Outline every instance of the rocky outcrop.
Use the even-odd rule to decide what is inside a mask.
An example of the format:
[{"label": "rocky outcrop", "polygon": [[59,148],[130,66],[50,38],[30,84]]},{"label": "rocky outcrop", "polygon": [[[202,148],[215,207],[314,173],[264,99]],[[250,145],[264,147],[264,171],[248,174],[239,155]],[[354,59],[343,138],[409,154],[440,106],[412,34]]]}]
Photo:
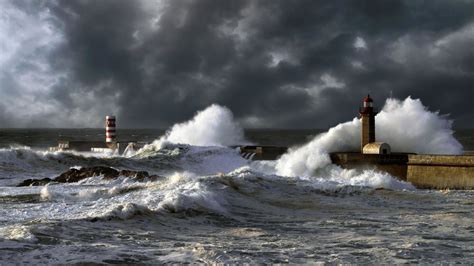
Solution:
[{"label": "rocky outcrop", "polygon": [[111,180],[120,177],[120,176],[132,178],[138,181],[142,181],[146,180],[153,181],[162,177],[155,175],[149,175],[149,173],[145,171],[124,170],[120,170],[120,171],[110,167],[100,166],[95,166],[93,167],[86,167],[79,169],[72,168],[53,179],[48,178],[38,179],[27,179],[22,182],[17,186],[40,186],[45,185],[52,182],[59,183],[70,183],[77,182],[84,179],[91,177],[97,176],[101,176],[105,179]]},{"label": "rocky outcrop", "polygon": [[18,185],[17,185],[18,187],[23,186],[42,186],[47,184],[53,181],[52,179],[48,178],[45,178],[41,179],[27,179],[23,181]]}]

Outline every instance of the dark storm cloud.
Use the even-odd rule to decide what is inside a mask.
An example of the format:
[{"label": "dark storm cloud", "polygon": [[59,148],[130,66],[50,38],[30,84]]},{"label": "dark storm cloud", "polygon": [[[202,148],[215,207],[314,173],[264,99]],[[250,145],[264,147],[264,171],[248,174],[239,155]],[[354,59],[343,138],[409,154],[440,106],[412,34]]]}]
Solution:
[{"label": "dark storm cloud", "polygon": [[103,0],[95,1],[22,2],[18,7],[28,13],[47,8],[51,15],[50,21],[60,32],[64,39],[47,54],[48,63],[55,72],[65,72],[51,87],[47,94],[56,106],[73,109],[77,115],[102,104],[106,99],[118,107],[119,125],[126,127],[164,127],[191,117],[194,112],[214,103],[225,105],[247,126],[268,127],[326,127],[355,117],[360,99],[369,91],[380,104],[390,95],[400,98],[411,96],[419,98],[431,109],[451,114],[457,126],[472,127],[474,107],[471,103],[474,74],[474,1],[302,1],[219,1],[213,0],[185,1],[154,1]]}]

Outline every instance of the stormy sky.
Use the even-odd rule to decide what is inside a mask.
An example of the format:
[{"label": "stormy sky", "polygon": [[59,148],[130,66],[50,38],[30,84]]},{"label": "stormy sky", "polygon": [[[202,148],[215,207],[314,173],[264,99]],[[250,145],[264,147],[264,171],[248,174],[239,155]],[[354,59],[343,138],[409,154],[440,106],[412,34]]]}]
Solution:
[{"label": "stormy sky", "polygon": [[215,103],[229,107],[244,127],[303,128],[325,128],[353,118],[362,99],[369,91],[379,105],[389,96],[403,99],[409,96],[420,99],[431,110],[451,115],[456,127],[474,127],[474,1],[464,0],[423,1],[361,0],[346,1],[282,0],[239,1],[227,0],[98,0],[56,1],[0,0],[0,127],[101,127],[106,114],[116,114],[119,127],[164,128],[189,118],[197,111]]}]

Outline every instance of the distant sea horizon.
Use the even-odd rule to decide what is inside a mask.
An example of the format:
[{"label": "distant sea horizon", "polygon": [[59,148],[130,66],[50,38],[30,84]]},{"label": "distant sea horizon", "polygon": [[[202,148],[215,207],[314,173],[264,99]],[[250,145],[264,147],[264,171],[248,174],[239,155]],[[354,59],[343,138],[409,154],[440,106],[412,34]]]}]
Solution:
[{"label": "distant sea horizon", "polygon": [[[13,145],[27,146],[33,148],[39,148],[43,149],[52,146],[56,146],[58,140],[73,140],[96,141],[105,140],[105,132],[104,128],[0,128],[0,148],[7,148]],[[316,135],[327,131],[329,129],[313,128],[298,129],[290,128],[244,128],[244,135],[247,140],[257,145],[278,146],[289,146],[301,145],[310,141]],[[168,129],[156,128],[123,128],[117,127],[117,134],[118,140],[127,141],[131,141],[152,142],[165,134]],[[454,137],[464,146],[464,151],[469,152],[474,151],[474,128],[454,128]]]}]

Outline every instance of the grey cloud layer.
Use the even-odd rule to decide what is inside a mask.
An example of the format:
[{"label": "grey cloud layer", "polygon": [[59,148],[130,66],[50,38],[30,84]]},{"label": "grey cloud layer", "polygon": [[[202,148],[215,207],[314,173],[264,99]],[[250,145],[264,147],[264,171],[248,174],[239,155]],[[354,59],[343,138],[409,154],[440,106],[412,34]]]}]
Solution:
[{"label": "grey cloud layer", "polygon": [[[401,98],[409,96],[419,98],[432,109],[451,114],[456,126],[469,127],[474,121],[472,100],[474,71],[474,1],[221,1],[213,0],[185,1],[152,1],[102,0],[98,1],[53,1],[9,2],[10,21],[15,20],[29,26],[23,30],[31,33],[32,38],[8,49],[13,52],[5,63],[0,62],[1,124],[9,126],[41,125],[60,126],[67,122],[72,126],[99,126],[105,113],[117,113],[121,127],[165,127],[188,118],[196,111],[216,102],[229,107],[245,126],[322,128],[353,118],[361,99],[369,90],[380,103],[390,95]],[[35,23],[47,29],[34,34]],[[0,23],[0,31],[16,23]],[[20,105],[36,104],[31,110]],[[29,92],[31,97],[17,96]],[[22,108],[20,112],[13,112],[15,107]],[[12,39],[21,38],[13,33]]]}]

